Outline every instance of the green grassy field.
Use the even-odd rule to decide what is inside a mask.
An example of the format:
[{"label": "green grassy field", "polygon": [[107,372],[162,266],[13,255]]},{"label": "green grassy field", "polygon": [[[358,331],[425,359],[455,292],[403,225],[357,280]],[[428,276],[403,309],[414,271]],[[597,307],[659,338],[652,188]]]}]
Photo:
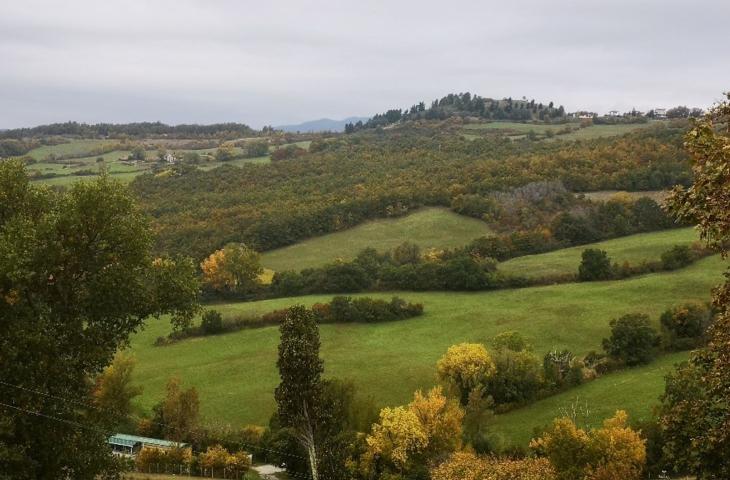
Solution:
[{"label": "green grassy field", "polygon": [[526,134],[530,131],[533,131],[538,134],[544,134],[546,131],[551,130],[555,131],[564,125],[556,125],[541,123],[504,122],[500,121],[494,121],[496,122],[482,123],[474,123],[468,124],[463,127],[466,130],[475,130],[479,131],[488,130],[503,130],[515,135],[520,134]]},{"label": "green grassy field", "polygon": [[[60,156],[69,155],[90,154],[93,149],[114,142],[103,140],[74,140],[70,142],[57,145],[40,147],[31,151],[29,155],[39,161],[27,167],[29,171],[36,171],[42,174],[54,173],[56,177],[45,178],[36,180],[37,182],[52,185],[67,186],[76,181],[94,178],[94,176],[78,175],[81,170],[98,170],[97,157],[103,157],[105,166],[110,174],[115,178],[128,183],[138,175],[150,170],[152,163],[141,162],[136,165],[131,165],[121,162],[120,158],[126,158],[130,152],[117,150],[100,155],[91,155],[82,157],[51,162],[44,161],[52,154]],[[246,164],[261,164],[270,163],[270,155],[252,158],[239,158],[226,162],[217,162],[213,158],[216,148],[196,150],[175,149],[171,147],[169,151],[179,156],[189,152],[195,152],[205,157],[204,161],[197,166],[203,170],[210,170],[224,165],[242,166]],[[292,143],[306,150],[311,142],[306,141]],[[156,150],[147,150],[147,159],[153,159],[156,155]],[[244,150],[239,147],[235,147],[236,154],[241,154]],[[270,151],[274,150],[278,147],[271,147]],[[205,158],[212,159],[206,162]]]},{"label": "green grassy field", "polygon": [[[685,300],[709,300],[711,288],[721,281],[725,264],[717,257],[709,257],[679,271],[647,275],[620,281],[566,284],[544,287],[471,293],[451,292],[399,292],[401,298],[425,304],[425,315],[411,319],[374,325],[355,324],[325,325],[321,326],[322,352],[327,376],[353,379],[362,395],[372,396],[379,406],[405,403],[417,388],[427,388],[435,383],[435,363],[451,344],[468,341],[488,343],[496,334],[510,330],[518,330],[533,343],[538,355],[554,348],[568,348],[578,355],[600,349],[601,340],[608,335],[610,320],[626,313],[637,312],[649,314],[657,322],[662,311]],[[178,374],[186,385],[196,385],[200,394],[203,415],[208,422],[252,423],[265,424],[274,409],[273,390],[279,380],[275,366],[279,331],[274,327],[246,330],[219,336],[187,340],[167,347],[153,347],[154,338],[169,332],[169,325],[163,321],[151,321],[146,329],[133,337],[131,349],[138,361],[134,379],[145,387],[138,404],[146,410],[162,398],[166,380]],[[214,306],[225,314],[265,312],[299,303],[309,305],[332,298],[321,295]],[[389,298],[393,293],[369,294],[379,298]]]},{"label": "green grassy field", "polygon": [[606,125],[593,125],[561,135],[557,135],[552,139],[569,140],[576,140],[589,139],[622,135],[633,131],[645,128],[656,122],[657,121],[651,121],[644,124],[628,124]]},{"label": "green grassy field", "polygon": [[[463,128],[462,134],[469,139],[478,138],[482,133],[499,132],[515,139],[522,138],[530,132],[534,132],[540,139],[557,140],[575,140],[617,136],[646,127],[657,122],[653,121],[645,124],[592,125],[581,129],[577,123],[559,124],[504,122],[498,122],[466,124]],[[574,130],[569,133],[558,134],[558,132],[567,126],[571,126]],[[548,137],[547,132],[552,132],[554,136]]]},{"label": "green grassy field", "polygon": [[499,264],[499,270],[509,274],[533,277],[571,273],[577,273],[581,260],[581,255],[584,250],[590,248],[597,248],[606,251],[613,262],[622,263],[626,261],[633,265],[644,261],[659,260],[662,253],[677,245],[688,245],[700,239],[694,228],[689,228],[675,229],[634,235],[555,251],[542,254],[518,257]]},{"label": "green grassy field", "polygon": [[27,155],[39,161],[47,159],[49,155],[82,155],[86,154],[90,155],[93,150],[104,145],[116,143],[116,141],[92,139],[74,139],[69,142],[56,145],[45,145],[32,150]]},{"label": "green grassy field", "polygon": [[[609,200],[617,195],[622,196],[627,196],[634,200],[644,197],[647,197],[652,199],[661,204],[666,199],[669,194],[668,190],[640,191],[635,191],[631,192],[612,190],[605,190],[603,191],[586,192],[582,193],[587,199],[594,201],[601,201],[601,202]],[[580,193],[576,195],[581,195]]]},{"label": "green grassy field", "polygon": [[599,427],[604,419],[610,417],[619,409],[626,410],[633,422],[651,418],[652,407],[658,404],[659,396],[664,392],[664,377],[672,370],[674,365],[686,360],[689,356],[688,351],[661,356],[648,365],[616,372],[542,400],[523,408],[501,415],[496,416],[489,428],[505,445],[526,447],[533,435],[535,428],[541,429],[551,423],[554,418],[564,416],[576,406],[581,414],[578,419],[583,428]]},{"label": "green grassy field", "polygon": [[367,222],[350,229],[306,240],[290,246],[265,253],[262,257],[262,265],[273,270],[299,270],[329,263],[339,258],[352,259],[358,252],[367,247],[372,247],[379,251],[390,250],[407,240],[416,243],[422,247],[451,248],[464,245],[473,239],[491,233],[489,227],[482,221],[456,214],[445,208],[425,208],[403,217],[392,219],[383,219]]}]

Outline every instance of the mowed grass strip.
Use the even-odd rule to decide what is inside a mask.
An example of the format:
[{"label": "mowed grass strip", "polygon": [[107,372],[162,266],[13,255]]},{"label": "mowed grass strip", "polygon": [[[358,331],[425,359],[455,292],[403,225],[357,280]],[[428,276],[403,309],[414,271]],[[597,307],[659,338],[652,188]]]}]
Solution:
[{"label": "mowed grass strip", "polygon": [[[567,141],[592,139],[606,137],[618,136],[654,125],[661,121],[652,121],[642,124],[591,125],[580,129],[577,123],[559,124],[504,122],[497,122],[468,124],[463,127],[464,135],[469,138],[479,137],[472,132],[501,131],[508,136],[521,137],[532,132],[542,137],[546,135],[548,131],[552,131],[555,135],[546,139],[553,141],[558,139]],[[569,133],[558,134],[558,132],[567,126],[571,126],[574,130]]]},{"label": "mowed grass strip", "polygon": [[[554,136],[551,140],[564,140],[568,141],[577,140],[583,140],[607,137],[618,136],[638,130],[643,129],[662,121],[649,121],[648,123],[605,125],[593,125],[575,130],[569,133]],[[560,125],[556,125],[556,129],[560,129]]]},{"label": "mowed grass strip", "polygon": [[[628,312],[648,313],[657,324],[660,313],[671,306],[690,300],[709,301],[711,288],[721,282],[726,263],[716,257],[709,257],[678,271],[646,275],[621,281],[580,283],[488,292],[391,292],[366,295],[386,299],[396,294],[409,301],[424,303],[425,315],[411,319],[379,324],[345,324],[321,326],[322,353],[327,376],[353,379],[361,395],[371,396],[379,406],[403,404],[409,400],[415,390],[428,388],[435,383],[435,363],[450,345],[462,342],[490,342],[495,335],[508,330],[518,330],[533,343],[537,354],[543,355],[547,350],[568,348],[578,355],[600,349],[601,340],[609,334],[609,321]],[[188,340],[166,347],[153,347],[154,338],[169,333],[169,323],[161,321],[150,321],[146,329],[133,337],[131,350],[138,360],[134,380],[145,387],[138,403],[148,410],[163,397],[165,384],[170,377],[179,375],[185,385],[195,385],[200,393],[203,416],[208,423],[227,422],[236,425],[250,423],[265,424],[274,410],[273,390],[278,382],[276,363],[279,335],[277,327],[244,330],[229,334]],[[331,294],[249,302],[213,305],[226,315],[263,313],[297,304],[309,305],[331,299]],[[623,392],[629,402],[632,391],[627,389]]]},{"label": "mowed grass strip", "polygon": [[603,202],[610,200],[617,196],[624,197],[628,197],[634,200],[644,197],[650,198],[661,204],[669,195],[670,191],[666,190],[636,191],[602,190],[604,191],[599,191],[576,193],[576,195],[584,195],[588,200]]},{"label": "mowed grass strip", "polygon": [[262,257],[262,266],[276,271],[291,270],[297,271],[330,263],[338,259],[351,260],[365,247],[372,247],[380,252],[390,250],[407,240],[422,247],[451,248],[461,246],[478,237],[487,235],[492,233],[487,224],[479,220],[457,214],[445,208],[424,208],[401,218],[373,220],[343,231],[309,239],[290,246],[265,253]]},{"label": "mowed grass strip", "polygon": [[580,414],[577,420],[582,428],[591,428],[600,426],[604,419],[611,417],[618,410],[626,410],[632,422],[650,419],[653,407],[659,403],[659,397],[664,392],[665,376],[678,364],[689,358],[689,352],[680,352],[662,356],[647,365],[615,372],[522,408],[495,417],[494,421],[489,427],[490,432],[496,435],[505,445],[526,447],[533,436],[536,429],[541,430],[552,423],[554,418],[561,417],[572,411],[574,405]]},{"label": "mowed grass strip", "polygon": [[75,139],[68,142],[55,145],[44,145],[30,151],[27,155],[39,161],[45,160],[48,156],[52,154],[60,156],[69,155],[91,155],[92,151],[102,146],[117,143],[116,141],[95,139]]},{"label": "mowed grass strip", "polygon": [[677,245],[688,245],[700,238],[693,227],[679,229],[674,229],[633,235],[585,245],[563,249],[542,254],[519,257],[500,263],[497,269],[508,274],[535,277],[563,274],[577,273],[583,251],[590,248],[605,250],[613,262],[621,264],[626,261],[632,264],[638,264],[644,261],[652,261],[659,260],[662,253]]}]

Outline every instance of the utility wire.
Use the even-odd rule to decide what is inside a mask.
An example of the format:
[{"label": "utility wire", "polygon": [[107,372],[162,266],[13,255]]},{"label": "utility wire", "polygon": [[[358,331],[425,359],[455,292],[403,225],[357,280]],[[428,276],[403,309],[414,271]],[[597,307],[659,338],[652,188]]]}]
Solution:
[{"label": "utility wire", "polygon": [[[112,435],[112,433],[77,422],[46,414],[36,411],[29,410],[24,408],[2,402],[0,402],[0,405],[26,414],[40,417],[71,425],[75,427],[99,433],[108,436]],[[287,472],[287,475],[299,478],[308,479],[312,477],[308,475],[304,475],[294,472]]]},{"label": "utility wire", "polygon": [[[153,424],[163,427],[169,426],[164,423],[145,418],[135,414],[125,415],[101,408],[101,407],[83,402],[54,395],[44,392],[13,384],[0,380],[0,384],[19,389],[27,392],[62,401],[68,403],[72,403],[92,409],[106,414],[111,415],[123,420],[127,420],[132,416],[135,421],[146,420]],[[304,460],[308,460],[308,458],[300,455],[288,453],[251,444],[239,440],[239,444],[252,448]],[[69,422],[71,421],[61,419],[62,421]],[[37,412],[40,416],[44,415]]]}]

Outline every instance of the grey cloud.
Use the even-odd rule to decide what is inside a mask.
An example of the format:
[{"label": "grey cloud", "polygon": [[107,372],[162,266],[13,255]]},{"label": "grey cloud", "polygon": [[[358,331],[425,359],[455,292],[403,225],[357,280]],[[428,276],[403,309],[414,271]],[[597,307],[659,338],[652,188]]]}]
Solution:
[{"label": "grey cloud", "polygon": [[487,96],[524,96],[563,104],[569,109],[643,109],[680,104],[708,106],[729,88],[730,64],[724,49],[730,36],[725,24],[730,13],[730,2],[719,0],[576,1],[388,1],[346,2],[331,0],[294,1],[118,0],[95,1],[3,0],[0,6],[0,129],[73,119],[87,122],[157,120],[173,123],[239,121],[255,126],[296,122],[314,118],[372,114],[394,106],[401,107],[456,91],[470,91]]}]

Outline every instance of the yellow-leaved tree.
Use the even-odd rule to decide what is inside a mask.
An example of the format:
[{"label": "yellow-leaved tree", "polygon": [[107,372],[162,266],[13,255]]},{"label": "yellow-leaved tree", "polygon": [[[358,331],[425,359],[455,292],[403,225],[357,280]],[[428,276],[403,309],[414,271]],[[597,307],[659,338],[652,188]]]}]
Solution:
[{"label": "yellow-leaved tree", "polygon": [[259,285],[259,277],[262,273],[263,269],[260,264],[260,254],[243,244],[232,244],[227,245],[222,249],[215,251],[201,263],[204,284],[214,290],[226,293],[249,293]]},{"label": "yellow-leaved tree", "polygon": [[417,391],[412,402],[405,407],[387,408],[381,409],[379,422],[373,425],[371,433],[366,439],[367,448],[362,460],[362,465],[365,471],[378,475],[384,472],[408,473],[413,467],[439,461],[461,447],[463,411],[457,402],[444,396],[441,387],[435,387],[424,395],[421,391]]},{"label": "yellow-leaved tree", "polygon": [[412,457],[422,452],[428,444],[428,438],[416,414],[408,408],[400,406],[392,409],[387,407],[381,410],[379,422],[373,425],[371,434],[365,439],[368,447],[363,463],[369,468],[386,468],[391,467],[398,471],[403,471],[409,469]]},{"label": "yellow-leaved tree", "polygon": [[135,364],[134,357],[119,352],[115,357],[111,365],[107,366],[100,375],[96,378],[93,393],[95,403],[104,414],[108,414],[112,423],[115,427],[124,426],[130,423],[129,416],[132,412],[132,400],[142,393],[142,387],[132,384],[132,375]]},{"label": "yellow-leaved tree", "polygon": [[444,455],[458,450],[461,446],[461,435],[464,412],[457,402],[444,396],[442,388],[439,386],[432,389],[425,395],[419,390],[415,393],[413,401],[407,407],[416,415],[428,439],[426,453],[431,461],[438,460]]},{"label": "yellow-leaved tree", "polygon": [[431,480],[556,480],[555,472],[548,460],[543,458],[510,459],[491,457],[480,457],[471,452],[462,451],[455,453],[446,461],[431,470]]},{"label": "yellow-leaved tree", "polygon": [[602,427],[588,431],[578,428],[570,418],[556,419],[551,427],[540,438],[532,440],[530,447],[538,453],[548,458],[556,472],[558,480],[639,480],[642,476],[646,461],[646,453],[645,442],[637,431],[628,426],[628,417],[625,411],[617,411],[613,418],[605,420]]},{"label": "yellow-leaved tree", "polygon": [[450,347],[437,364],[437,373],[440,380],[446,384],[453,394],[458,396],[462,405],[467,405],[471,391],[477,388],[484,388],[488,380],[496,371],[496,366],[490,354],[482,344],[462,343]]}]

